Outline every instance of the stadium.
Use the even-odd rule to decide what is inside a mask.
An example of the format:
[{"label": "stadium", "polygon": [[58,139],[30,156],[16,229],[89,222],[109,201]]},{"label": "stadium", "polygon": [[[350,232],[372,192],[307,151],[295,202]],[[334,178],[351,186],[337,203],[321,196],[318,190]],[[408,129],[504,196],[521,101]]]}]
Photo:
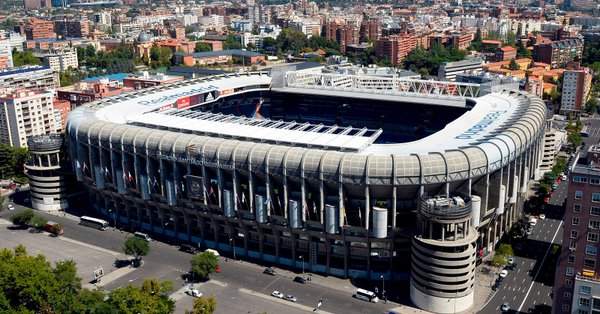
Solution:
[{"label": "stadium", "polygon": [[235,254],[239,257],[342,277],[410,281],[411,301],[422,309],[442,313],[467,310],[473,305],[476,260],[492,251],[499,238],[519,217],[529,180],[536,175],[543,141],[546,109],[542,100],[523,92],[499,90],[482,96],[477,84],[432,81],[363,75],[340,75],[311,70],[284,70],[213,76],[150,88],[96,101],[73,111],[69,116],[66,141],[77,179],[87,188],[94,211],[120,227]]}]

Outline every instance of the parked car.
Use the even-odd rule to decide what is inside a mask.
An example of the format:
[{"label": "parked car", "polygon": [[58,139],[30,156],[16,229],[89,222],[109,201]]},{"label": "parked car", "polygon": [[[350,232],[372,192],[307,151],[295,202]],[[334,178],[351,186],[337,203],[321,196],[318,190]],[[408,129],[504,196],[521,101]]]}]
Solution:
[{"label": "parked car", "polygon": [[500,278],[504,278],[507,277],[508,273],[509,272],[505,269],[501,271],[499,275]]},{"label": "parked car", "polygon": [[217,273],[221,273],[222,270],[221,269],[220,265],[217,265],[215,269],[216,274]]},{"label": "parked car", "polygon": [[186,244],[182,244],[180,247],[180,251],[192,254],[196,254],[198,251],[198,249],[192,245]]},{"label": "parked car", "polygon": [[284,294],[280,292],[277,290],[276,290],[271,293],[272,296],[277,298],[282,299],[284,298]]},{"label": "parked car", "polygon": [[277,274],[276,273],[274,269],[270,267],[266,267],[268,268],[265,268],[263,272],[264,274],[273,275],[273,276]]},{"label": "parked car", "polygon": [[546,218],[545,215],[546,214],[540,214],[539,217],[539,219],[544,220]]},{"label": "parked car", "polygon": [[306,279],[302,277],[298,276],[297,276],[292,280],[295,282],[299,283],[304,284],[306,283]]},{"label": "parked car", "polygon": [[285,295],[284,298],[285,300],[293,302],[297,302],[297,298],[295,296],[291,295]]},{"label": "parked car", "polygon": [[203,294],[196,289],[189,289],[188,291],[187,289],[187,294],[193,297],[198,297],[198,298],[203,296]]},{"label": "parked car", "polygon": [[509,307],[508,303],[503,303],[501,306],[501,310],[502,312],[506,312],[510,311],[510,305]]},{"label": "parked car", "polygon": [[144,240],[148,242],[152,241],[151,240],[150,236],[148,234],[140,232],[135,232],[133,236]]},{"label": "parked car", "polygon": [[7,207],[9,211],[11,211],[15,210],[15,208],[13,204],[8,204],[8,207]]}]

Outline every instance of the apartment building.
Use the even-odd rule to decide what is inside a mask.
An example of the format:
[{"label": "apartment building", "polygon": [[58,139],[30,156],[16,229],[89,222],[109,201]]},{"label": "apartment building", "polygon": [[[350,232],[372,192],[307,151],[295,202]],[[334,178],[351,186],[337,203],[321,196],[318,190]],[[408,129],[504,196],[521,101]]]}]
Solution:
[{"label": "apartment building", "polygon": [[554,41],[550,43],[535,44],[533,53],[535,61],[550,64],[552,68],[564,67],[570,62],[582,58],[584,42],[582,39],[575,38],[569,39]]},{"label": "apartment building", "polygon": [[393,35],[381,38],[376,41],[375,45],[375,49],[376,55],[380,58],[387,58],[393,65],[397,65],[401,64],[405,57],[413,50],[417,47],[417,42],[416,37],[412,34],[405,33],[403,34]]},{"label": "apartment building", "polygon": [[547,125],[544,137],[543,149],[539,168],[541,173],[551,171],[554,164],[555,158],[562,146],[566,141],[566,132],[552,127],[550,120]]},{"label": "apartment building", "polygon": [[583,67],[578,67],[574,69],[565,70],[563,74],[563,80],[561,102],[561,106],[560,111],[563,113],[578,113],[585,109],[585,104],[588,98],[591,87],[592,79],[592,74],[589,68]]},{"label": "apartment building", "polygon": [[569,182],[564,220],[562,247],[556,270],[553,294],[553,312],[581,314],[586,313],[597,313],[600,309],[600,263],[598,263],[598,250],[600,246],[600,146],[595,145],[590,147],[585,156],[577,155],[568,176]]},{"label": "apartment building", "polygon": [[365,19],[361,24],[360,33],[360,37],[361,41],[378,40],[381,35],[381,24],[379,20],[377,19]]},{"label": "apartment building", "polygon": [[63,38],[83,38],[88,37],[89,33],[89,22],[87,18],[78,19],[71,17],[62,17],[54,20],[54,29],[57,35]]},{"label": "apartment building", "polygon": [[333,21],[326,24],[325,29],[326,38],[330,40],[336,41],[340,46],[340,52],[345,53],[347,45],[355,44],[359,44],[359,28],[353,25],[349,24],[341,24],[336,21]]},{"label": "apartment building", "polygon": [[16,147],[27,147],[27,136],[42,135],[56,133],[58,129],[55,119],[55,114],[53,104],[53,93],[49,91],[35,90],[19,90],[9,91],[0,97],[0,142]]},{"label": "apartment building", "polygon": [[14,67],[13,66],[13,62],[11,45],[9,40],[5,39],[6,40],[0,40],[0,69],[5,69]]},{"label": "apartment building", "polygon": [[60,72],[67,70],[68,68],[77,69],[79,65],[78,60],[77,52],[73,49],[68,49],[66,50],[42,55],[42,58],[44,65],[49,66],[53,71]]},{"label": "apartment building", "polygon": [[0,70],[0,87],[18,89],[25,89],[29,88],[36,89],[54,89],[60,86],[59,81],[58,74],[49,67],[47,66],[23,66],[21,67],[11,68],[3,70]]},{"label": "apartment building", "polygon": [[517,51],[514,47],[508,46],[503,46],[505,47],[498,48],[496,49],[495,54],[495,60],[498,61],[506,61],[514,59],[516,59],[517,55]]},{"label": "apartment building", "polygon": [[56,39],[56,34],[54,31],[54,22],[37,18],[34,17],[29,19],[23,26],[23,30],[25,34],[27,40],[50,39]]}]

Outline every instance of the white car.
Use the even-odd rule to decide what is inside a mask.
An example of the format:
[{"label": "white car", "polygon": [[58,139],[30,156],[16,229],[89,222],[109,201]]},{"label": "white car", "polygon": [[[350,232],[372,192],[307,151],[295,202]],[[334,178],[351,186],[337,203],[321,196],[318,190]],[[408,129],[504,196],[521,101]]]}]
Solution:
[{"label": "white car", "polygon": [[271,293],[272,296],[277,298],[282,299],[284,298],[284,294],[280,292],[277,290],[276,290]]},{"label": "white car", "polygon": [[293,302],[297,302],[297,298],[295,296],[291,295],[285,295],[284,298],[285,300]]},{"label": "white car", "polygon": [[499,275],[500,278],[504,278],[507,277],[508,273],[508,271],[506,270],[502,270]]},{"label": "white car", "polygon": [[8,204],[8,209],[9,211],[13,211],[15,208],[13,204]]},{"label": "white car", "polygon": [[513,265],[515,262],[513,257],[509,257],[508,260],[508,265]]},{"label": "white car", "polygon": [[502,312],[506,312],[510,311],[510,305],[509,307],[508,303],[504,303],[500,306],[502,307],[500,308]]},{"label": "white car", "polygon": [[198,297],[198,298],[203,296],[203,294],[196,289],[189,289],[187,292],[187,294],[193,297]]},{"label": "white car", "polygon": [[546,214],[540,214],[539,217],[540,220],[544,220],[546,218],[545,215]]}]

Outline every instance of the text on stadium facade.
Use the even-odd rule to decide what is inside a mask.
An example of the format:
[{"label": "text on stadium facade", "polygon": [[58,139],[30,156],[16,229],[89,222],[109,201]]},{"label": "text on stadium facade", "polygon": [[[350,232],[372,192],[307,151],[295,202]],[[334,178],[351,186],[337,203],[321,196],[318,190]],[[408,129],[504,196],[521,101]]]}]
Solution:
[{"label": "text on stadium facade", "polygon": [[154,99],[145,101],[140,101],[137,103],[145,106],[150,105],[154,105],[162,103],[182,97],[193,95],[201,93],[215,91],[219,90],[219,88],[213,85],[207,85],[209,86],[193,88],[187,91],[182,92],[174,94],[166,95],[159,98]]},{"label": "text on stadium facade", "polygon": [[478,123],[471,127],[466,131],[459,135],[454,138],[458,139],[471,139],[475,136],[479,135],[483,131],[491,124],[500,116],[507,112],[506,110],[502,111],[493,111],[486,114]]}]

